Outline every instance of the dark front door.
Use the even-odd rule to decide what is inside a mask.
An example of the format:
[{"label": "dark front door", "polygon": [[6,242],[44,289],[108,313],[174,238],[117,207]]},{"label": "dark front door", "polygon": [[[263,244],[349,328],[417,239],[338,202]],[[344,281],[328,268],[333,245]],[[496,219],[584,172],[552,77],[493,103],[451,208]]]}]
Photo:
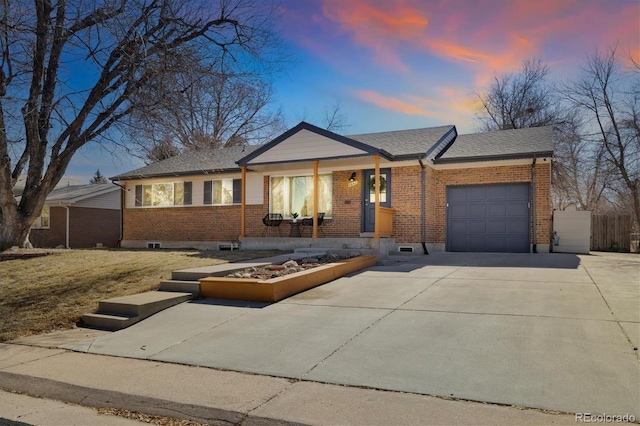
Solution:
[{"label": "dark front door", "polygon": [[[363,189],[364,192],[363,197],[363,232],[375,232],[375,188],[374,184],[375,178],[375,169],[364,170]],[[387,169],[380,169],[381,184],[380,191],[380,205],[386,207],[391,207],[391,176],[390,169],[386,168]]]}]

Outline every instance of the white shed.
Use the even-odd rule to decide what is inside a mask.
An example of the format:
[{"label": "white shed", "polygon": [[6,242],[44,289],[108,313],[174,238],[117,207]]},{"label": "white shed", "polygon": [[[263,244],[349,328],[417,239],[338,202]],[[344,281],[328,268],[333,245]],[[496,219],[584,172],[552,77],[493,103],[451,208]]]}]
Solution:
[{"label": "white shed", "polygon": [[564,210],[554,212],[553,225],[554,234],[553,247],[553,252],[588,254],[590,250],[591,228],[591,211],[577,211],[575,205],[571,205]]}]

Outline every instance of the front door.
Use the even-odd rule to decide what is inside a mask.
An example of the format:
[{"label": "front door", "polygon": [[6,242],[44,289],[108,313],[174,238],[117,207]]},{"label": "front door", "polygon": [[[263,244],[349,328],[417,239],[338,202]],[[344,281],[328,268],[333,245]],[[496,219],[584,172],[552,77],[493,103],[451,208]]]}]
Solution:
[{"label": "front door", "polygon": [[[375,169],[364,170],[363,189],[364,192],[363,197],[363,232],[375,232],[375,188],[374,184],[375,178]],[[380,169],[381,186],[380,184],[380,205],[386,207],[391,207],[391,177],[390,168]]]}]

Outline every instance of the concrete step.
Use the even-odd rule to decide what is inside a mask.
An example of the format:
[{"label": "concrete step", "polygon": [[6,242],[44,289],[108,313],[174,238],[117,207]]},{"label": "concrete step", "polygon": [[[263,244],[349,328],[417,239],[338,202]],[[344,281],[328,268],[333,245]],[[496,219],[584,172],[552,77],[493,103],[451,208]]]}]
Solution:
[{"label": "concrete step", "polygon": [[182,293],[159,291],[153,291],[151,292],[141,293],[104,300],[99,302],[98,312],[116,315],[135,317],[133,316],[145,317],[174,305],[190,299],[192,297],[191,293]]},{"label": "concrete step", "polygon": [[295,254],[299,256],[322,256],[328,253],[334,253],[340,255],[347,255],[356,252],[362,254],[360,255],[374,254],[378,255],[379,253],[378,249],[364,248],[296,248],[294,251]]},{"label": "concrete step", "polygon": [[152,291],[133,295],[118,297],[101,301],[99,303],[98,312],[83,315],[83,321],[92,327],[110,330],[117,330],[125,328],[154,314],[160,311],[193,298],[195,296],[190,292]]},{"label": "concrete step", "polygon": [[123,329],[139,321],[139,317],[132,317],[112,315],[96,313],[90,313],[82,315],[82,320],[87,326],[98,329],[105,330],[118,330]]},{"label": "concrete step", "polygon": [[405,251],[393,250],[386,253],[390,256],[421,256],[425,255],[423,249],[421,248],[411,247],[407,247],[413,249],[413,251]]},{"label": "concrete step", "polygon": [[193,297],[200,297],[200,285],[199,281],[173,280],[161,280],[159,289],[160,291],[175,292],[191,293]]}]

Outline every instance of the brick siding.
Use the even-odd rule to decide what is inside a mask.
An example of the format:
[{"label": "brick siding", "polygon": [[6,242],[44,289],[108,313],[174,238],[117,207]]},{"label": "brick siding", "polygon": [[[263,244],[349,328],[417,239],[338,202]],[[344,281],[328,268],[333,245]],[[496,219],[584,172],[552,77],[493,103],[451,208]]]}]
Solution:
[{"label": "brick siding", "polygon": [[[120,211],[111,209],[83,208],[70,206],[69,211],[69,221],[70,225],[69,242],[71,248],[88,248],[95,247],[97,243],[102,243],[106,247],[116,247],[120,236]],[[50,207],[50,229],[32,229],[30,233],[30,240],[36,247],[53,247],[66,245],[66,209],[62,207]]]},{"label": "brick siding", "polygon": [[393,223],[394,237],[397,243],[414,243],[421,242],[421,166],[417,166],[393,168],[391,170],[392,181],[391,196],[391,207],[396,210],[394,214]]},{"label": "brick siding", "polygon": [[86,248],[95,247],[97,243],[101,243],[105,247],[116,247],[120,238],[120,211],[113,209],[88,208],[70,207],[70,244],[71,248]]},{"label": "brick siding", "polygon": [[[236,240],[240,233],[241,205],[223,206],[161,208],[130,208],[124,210],[124,240],[165,241],[217,241]],[[426,182],[425,237],[427,243],[444,243],[446,234],[446,186],[451,185],[462,185],[525,182],[531,183],[531,165],[441,170],[437,170],[427,167],[425,171]],[[392,207],[397,211],[394,215],[394,237],[397,243],[421,243],[421,167],[415,166],[392,168]],[[359,237],[361,230],[362,219],[363,175],[361,170],[356,172],[357,185],[349,186],[349,180],[352,170],[333,172],[332,219],[324,221],[323,228],[326,237]],[[550,190],[550,163],[539,163],[536,167],[537,242],[543,244],[549,242],[551,217]],[[246,237],[261,237],[265,229],[261,218],[269,212],[269,176],[265,176],[263,182],[264,203],[260,205],[248,205],[246,211]],[[288,221],[281,225],[282,236],[288,236],[289,230]]]},{"label": "brick siding", "polygon": [[30,240],[34,247],[49,248],[55,247],[61,245],[66,245],[66,209],[62,207],[50,207],[50,226],[48,229],[44,228],[31,229],[30,233]]}]

